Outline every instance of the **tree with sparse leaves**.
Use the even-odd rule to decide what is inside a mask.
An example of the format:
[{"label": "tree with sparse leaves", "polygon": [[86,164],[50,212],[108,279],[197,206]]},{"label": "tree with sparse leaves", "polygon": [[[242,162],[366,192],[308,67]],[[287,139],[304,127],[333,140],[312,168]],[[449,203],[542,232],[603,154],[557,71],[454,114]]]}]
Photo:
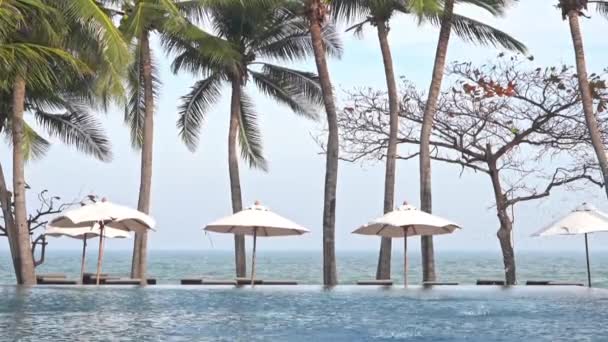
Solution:
[{"label": "tree with sparse leaves", "polygon": [[[512,237],[514,217],[510,215],[517,204],[546,197],[558,186],[572,186],[580,180],[603,186],[596,163],[592,163],[587,156],[591,146],[591,140],[580,117],[582,107],[575,70],[569,67],[529,68],[516,58],[501,57],[498,62],[479,67],[468,63],[454,63],[447,68],[447,76],[452,82],[451,88],[443,92],[439,100],[430,142],[432,159],[488,176],[494,193],[494,203],[499,221],[498,237],[503,255],[506,284],[516,284],[516,268]],[[386,93],[368,89],[351,93],[350,104],[340,113],[343,159],[356,161],[366,158],[383,159],[389,135],[386,126],[388,117]],[[426,99],[414,86],[405,82],[400,107],[401,124],[398,139],[399,143],[418,146]],[[419,156],[419,152],[406,149],[397,158],[410,159]],[[605,88],[598,91],[597,104],[605,103],[608,93]],[[608,133],[608,117],[602,117],[603,133]]]},{"label": "tree with sparse leaves", "polygon": [[[406,1],[398,0],[331,0],[331,13],[335,19],[354,25],[346,30],[354,32],[358,36],[362,35],[364,28],[369,25],[376,28],[382,54],[389,101],[390,118],[389,122],[390,132],[385,172],[384,213],[394,210],[394,194],[396,171],[396,159],[398,123],[398,94],[388,37],[391,22],[398,20],[398,15],[407,15],[421,23],[429,23],[435,26],[442,26],[442,12],[445,1],[441,0]],[[525,50],[524,45],[504,32],[471,18],[454,13],[450,22],[452,30],[465,41],[483,45],[490,45],[521,52]],[[382,238],[376,275],[376,279],[390,279],[391,245],[391,238]],[[434,280],[435,276],[432,243],[432,237],[424,237],[426,241],[423,245],[423,271],[425,280]],[[460,3],[475,6],[495,16],[503,15],[505,8],[505,1],[489,1],[465,0]]]}]

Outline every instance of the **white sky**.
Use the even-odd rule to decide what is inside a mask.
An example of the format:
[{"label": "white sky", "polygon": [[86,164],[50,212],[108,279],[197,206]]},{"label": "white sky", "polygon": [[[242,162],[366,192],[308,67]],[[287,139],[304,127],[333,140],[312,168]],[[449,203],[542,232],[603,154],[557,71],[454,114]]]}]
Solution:
[{"label": "white sky", "polygon": [[[170,62],[155,43],[163,84],[156,116],[152,212],[158,222],[158,231],[150,235],[150,249],[232,249],[232,236],[212,235],[213,246],[200,230],[204,224],[231,212],[227,164],[227,142],[229,107],[229,89],[225,90],[224,97],[209,114],[197,153],[191,154],[179,140],[175,126],[177,101],[196,80],[189,75],[172,75],[168,67]],[[258,199],[277,212],[311,229],[313,233],[303,237],[260,240],[260,250],[288,249],[321,250],[324,166],[325,160],[312,138],[321,126],[293,116],[287,109],[256,94],[255,99],[263,132],[266,156],[270,163],[270,172],[264,173],[241,166],[242,188],[245,205]],[[101,163],[56,143],[45,159],[27,164],[27,181],[35,190],[46,188],[67,199],[94,193],[124,204],[136,206],[139,186],[139,156],[130,146],[128,129],[122,123],[123,110],[116,108],[103,117],[105,127],[113,143],[114,161],[108,164]],[[436,250],[500,250],[495,233],[498,227],[489,180],[486,176],[467,173],[460,178],[458,168],[434,163],[433,178],[434,212],[459,223],[465,228],[456,234],[436,238]],[[509,11],[506,18],[494,19],[464,7],[460,12],[493,24],[526,43],[539,66],[574,62],[567,22],[561,21],[561,14],[553,5],[556,1],[525,0]],[[376,250],[379,245],[378,239],[351,235],[351,230],[382,213],[384,163],[360,165],[341,163],[338,183],[336,242],[338,250]],[[563,237],[539,240],[527,237],[535,230],[586,200],[608,210],[606,199],[598,188],[579,193],[556,192],[550,199],[518,206],[515,225],[515,245],[518,250],[581,249],[583,239]],[[428,88],[438,31],[429,27],[418,27],[412,19],[400,16],[393,19],[390,40],[397,74],[415,81],[419,87]],[[369,30],[362,41],[344,33],[345,53],[343,59],[330,61],[330,69],[335,87],[343,90],[358,86],[384,87],[383,68],[375,32]],[[589,68],[598,72],[608,65],[605,44],[608,22],[593,13],[593,20],[582,20]],[[414,204],[418,203],[418,164],[416,160],[398,163],[397,204],[405,199]],[[449,60],[483,62],[497,55],[499,50],[468,46],[456,38],[450,43]],[[10,150],[5,143],[0,148],[0,159],[10,180]],[[80,248],[79,241],[53,240],[51,248]],[[112,241],[107,247],[119,249],[131,248],[131,241]],[[597,236],[590,241],[594,249],[600,249],[608,239]],[[310,62],[297,66],[313,71],[315,66]],[[0,249],[8,249],[6,243],[1,241]],[[420,244],[416,241],[410,244],[414,249]],[[344,94],[338,90],[339,103]]]}]

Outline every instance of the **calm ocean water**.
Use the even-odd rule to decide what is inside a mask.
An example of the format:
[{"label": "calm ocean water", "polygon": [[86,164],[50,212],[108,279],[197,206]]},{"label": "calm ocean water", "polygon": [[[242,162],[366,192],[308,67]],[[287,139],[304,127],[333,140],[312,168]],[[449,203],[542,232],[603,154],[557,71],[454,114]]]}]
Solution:
[{"label": "calm ocean water", "polygon": [[[194,276],[219,279],[229,279],[234,278],[233,256],[231,252],[187,251],[150,251],[148,273],[162,284],[178,284],[181,278]],[[586,282],[586,270],[584,252],[519,252],[517,255],[518,279],[521,284],[527,280],[546,280]],[[320,252],[277,252],[259,251],[256,270],[257,275],[263,279],[283,279],[296,280],[303,284],[322,284],[322,260]],[[487,252],[439,252],[435,255],[439,280],[458,282],[462,284],[473,284],[476,279],[487,278],[503,279],[502,261],[499,253]],[[339,252],[337,256],[338,277],[341,284],[352,284],[361,279],[372,279],[375,275],[376,260],[377,256],[375,252]],[[37,269],[37,273],[65,273],[75,278],[80,272],[80,251],[49,251],[44,264]],[[127,276],[130,271],[130,252],[107,251],[104,258],[103,272]],[[608,288],[608,252],[596,252],[591,255],[593,282],[595,286]],[[8,252],[0,252],[0,284],[15,284]],[[418,285],[421,281],[420,254],[412,252],[410,256],[410,270],[409,283]],[[393,261],[393,279],[397,282],[402,282],[402,272],[403,266],[402,255],[396,250]],[[87,258],[87,271],[95,271],[96,259],[95,251],[91,250]]]}]

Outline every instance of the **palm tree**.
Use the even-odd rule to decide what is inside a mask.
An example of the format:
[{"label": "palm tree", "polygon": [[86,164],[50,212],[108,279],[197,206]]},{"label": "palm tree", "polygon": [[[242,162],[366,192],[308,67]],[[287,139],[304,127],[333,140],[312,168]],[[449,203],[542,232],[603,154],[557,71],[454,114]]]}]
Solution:
[{"label": "palm tree", "polygon": [[[28,142],[38,140],[32,131],[24,122],[24,112],[29,109],[26,105],[26,99],[42,102],[35,105],[38,117],[50,132],[74,142],[75,131],[65,132],[65,125],[70,119],[74,121],[74,116],[64,117],[60,120],[44,110],[51,102],[60,102],[62,86],[67,84],[66,80],[83,80],[95,71],[87,63],[92,51],[99,53],[99,65],[106,66],[126,62],[126,45],[108,18],[94,2],[87,0],[61,0],[50,3],[37,0],[14,0],[2,2],[1,8],[15,15],[15,25],[2,28],[0,39],[0,55],[4,79],[0,84],[0,90],[5,100],[2,124],[11,123],[3,130],[12,134],[13,156],[13,183],[14,205],[13,221],[7,228],[18,284],[35,285],[35,277],[26,218],[24,163],[27,156]],[[103,92],[116,91],[116,77],[106,75],[105,79],[96,79],[97,90]],[[6,184],[1,185],[3,211],[10,213],[10,200],[7,208],[7,195]],[[76,44],[76,39],[87,34],[97,37]],[[47,97],[39,97],[34,94],[52,94],[53,90],[58,93]],[[77,27],[82,34],[67,34]],[[82,43],[95,41],[95,45],[84,47]],[[70,104],[63,99],[64,109]]]},{"label": "palm tree", "polygon": [[[127,41],[131,46],[132,62],[129,66],[129,70],[127,78],[128,90],[128,103],[125,112],[125,122],[130,126],[132,146],[137,149],[141,150],[140,181],[138,204],[138,210],[145,213],[150,213],[153,155],[154,104],[160,82],[153,59],[153,54],[150,44],[150,37],[152,33],[170,30],[178,30],[185,25],[185,19],[175,0],[101,0],[109,14],[121,16],[120,30]],[[141,279],[143,285],[146,281],[147,247],[147,232],[135,233],[132,261],[131,277]]]},{"label": "palm tree", "polygon": [[[503,32],[492,27],[465,16],[454,14],[449,25],[443,25],[440,16],[443,0],[408,1],[394,0],[332,0],[331,5],[334,18],[350,23],[356,23],[347,30],[352,30],[358,35],[362,34],[364,27],[369,24],[376,27],[383,59],[389,99],[389,136],[385,177],[384,212],[393,211],[394,203],[395,171],[396,147],[397,143],[398,121],[398,98],[392,59],[390,48],[388,43],[389,23],[395,14],[407,14],[422,23],[429,22],[436,26],[441,26],[443,31],[448,27],[455,30],[456,34],[466,41],[487,45],[501,46],[508,49],[520,51],[524,49],[522,44]],[[382,238],[376,278],[381,279],[390,279],[391,238]],[[503,1],[493,1],[463,0],[462,2],[477,6],[495,15],[501,13],[504,6]],[[432,241],[426,241],[426,261],[429,277],[434,278],[432,268]],[[430,210],[430,206],[423,204],[423,208]]]},{"label": "palm tree", "polygon": [[[189,93],[182,97],[177,125],[181,137],[189,149],[195,150],[200,130],[209,109],[220,97],[221,89],[224,84],[230,84],[231,90],[230,123],[228,139],[228,153],[232,208],[234,212],[242,211],[242,202],[237,151],[237,139],[240,146],[241,156],[251,167],[266,170],[267,164],[262,153],[261,135],[252,101],[246,90],[246,85],[250,81],[262,92],[279,103],[286,105],[295,113],[308,118],[317,119],[317,106],[322,102],[322,93],[318,83],[318,77],[312,73],[296,70],[270,63],[264,60],[285,61],[300,60],[311,55],[312,48],[306,21],[291,11],[289,2],[278,0],[255,0],[246,2],[233,1],[210,4],[203,8],[216,35],[218,45],[231,50],[221,59],[211,58],[204,53],[210,47],[192,36],[187,39],[178,35],[166,36],[163,43],[167,50],[176,56],[172,65],[174,72],[187,71],[205,77],[194,85]],[[244,236],[235,235],[235,254],[236,272],[238,277],[246,276]],[[338,54],[341,50],[338,42],[332,39],[331,31],[327,30],[324,37],[327,51]]]},{"label": "palm tree", "polygon": [[323,38],[323,32],[332,25],[328,22],[328,8],[325,0],[304,0],[300,2],[304,7],[303,12],[308,22],[313,51],[322,93],[322,98],[327,117],[328,133],[325,181],[323,219],[323,280],[325,285],[332,286],[337,284],[337,278],[335,248],[336,191],[337,187],[339,148],[339,134],[337,122],[337,115],[333,90],[325,53],[326,45]]},{"label": "palm tree", "polygon": [[[585,54],[581,29],[580,27],[579,18],[587,8],[589,3],[595,3],[597,12],[608,18],[608,1],[567,0],[559,0],[558,8],[561,8],[563,19],[568,19],[575,55],[578,81],[580,90],[586,124],[590,134],[591,142],[598,160],[605,184],[608,184],[608,159],[606,154],[602,136],[598,127],[598,123],[594,113],[593,96],[592,90],[589,81],[586,65]],[[608,187],[604,186],[604,188],[608,197]]]},{"label": "palm tree", "polygon": [[[436,16],[430,19],[441,24],[434,65],[427,103],[423,116],[423,121],[421,130],[420,159],[420,186],[421,210],[428,212],[432,212],[431,174],[430,151],[430,136],[444,72],[449,41],[452,29],[457,32],[465,32],[472,26],[460,21],[461,17],[454,13],[455,0],[445,0],[443,6],[443,12],[441,16]],[[492,29],[497,35],[489,36],[487,30],[481,30],[470,34],[460,35],[468,41],[479,41],[484,44],[499,45],[510,50],[525,52],[526,46],[502,32]],[[421,237],[421,243],[424,281],[432,281],[436,278],[434,266],[434,252],[432,236]],[[495,0],[485,1],[473,0],[469,2],[495,15],[503,15],[504,8],[512,1],[508,0]],[[479,24],[479,22],[471,20],[471,23]]]}]

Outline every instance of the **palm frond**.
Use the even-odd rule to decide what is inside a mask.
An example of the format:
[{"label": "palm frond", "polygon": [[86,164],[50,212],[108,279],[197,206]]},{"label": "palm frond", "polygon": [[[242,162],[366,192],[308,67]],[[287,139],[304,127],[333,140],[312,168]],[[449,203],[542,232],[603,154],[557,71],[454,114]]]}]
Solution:
[{"label": "palm frond", "polygon": [[37,111],[34,113],[38,123],[49,135],[57,138],[66,144],[74,147],[81,152],[91,155],[102,161],[110,161],[112,156],[110,142],[103,130],[101,123],[83,107],[73,103],[66,102],[66,107],[69,111],[63,114],[48,113],[43,111]]},{"label": "palm frond", "polygon": [[301,96],[313,105],[323,105],[323,93],[319,82],[319,78],[316,74],[271,64],[264,64],[262,70],[270,79],[272,79],[290,89]]},{"label": "palm frond", "polygon": [[221,86],[222,80],[219,74],[214,74],[208,78],[197,82],[191,88],[189,93],[181,97],[178,109],[178,117],[177,126],[180,136],[188,148],[192,151],[196,149],[199,139],[199,135],[201,127],[204,123],[207,112],[210,106],[217,102],[221,95]]},{"label": "palm frond", "polygon": [[358,22],[365,20],[371,13],[370,8],[370,1],[364,0],[332,0],[330,3],[330,12],[333,19],[339,22],[347,23]]},{"label": "palm frond", "polygon": [[[293,61],[313,57],[313,48],[307,24],[303,23],[291,23],[286,25],[292,25],[295,27],[290,33],[280,37],[273,37],[269,40],[261,43],[252,50],[257,54],[262,57],[270,58],[274,60]],[[340,58],[343,52],[343,48],[342,43],[334,25],[330,23],[326,23],[323,28],[322,33],[323,44],[328,55],[333,57]]]},{"label": "palm frond", "polygon": [[[452,28],[457,36],[467,42],[485,46],[490,45],[496,47],[502,47],[508,50],[526,53],[527,49],[525,45],[518,40],[512,37],[508,34],[491,26],[470,18],[456,14],[454,14]],[[441,26],[441,17],[438,15],[430,15],[425,17],[433,24],[437,26]]]},{"label": "palm frond", "polygon": [[69,52],[59,48],[50,47],[43,45],[27,43],[6,43],[0,45],[0,73],[7,79],[11,79],[16,75],[21,75],[30,86],[52,90],[57,83],[61,83],[61,79],[67,75],[71,77],[81,77],[91,73],[91,69],[84,63]]},{"label": "palm frond", "polygon": [[346,32],[350,32],[352,31],[355,36],[356,37],[360,39],[364,38],[363,37],[363,32],[366,24],[370,23],[370,19],[367,19],[352,26],[346,29]]},{"label": "palm frond", "polygon": [[[25,161],[36,160],[42,158],[48,151],[50,147],[50,143],[42,137],[29,125],[24,120],[23,125],[23,135],[22,146],[21,146]],[[10,119],[8,119],[3,131],[7,142],[11,147],[13,146],[12,131],[12,127]]]},{"label": "palm frond", "polygon": [[[129,126],[131,139],[132,147],[137,149],[141,148],[143,141],[143,130],[145,114],[145,92],[143,78],[143,67],[140,44],[134,46],[134,55],[138,56],[133,62],[129,68],[127,92],[128,92],[128,102],[125,111],[124,121]],[[152,65],[153,97],[156,98],[161,84],[160,78],[158,76],[158,71],[151,52]]]},{"label": "palm frond", "polygon": [[325,49],[326,49],[326,53],[330,56],[337,58],[341,58],[343,51],[343,46],[340,37],[339,33],[336,31],[336,27],[330,22],[326,22],[323,27],[322,32],[322,37]]},{"label": "palm frond", "polygon": [[505,14],[505,10],[519,0],[456,0],[455,3],[458,4],[466,4],[471,5],[484,10],[494,16],[501,16]]},{"label": "palm frond", "polygon": [[60,6],[65,7],[65,13],[70,16],[72,20],[94,26],[98,30],[99,43],[104,56],[111,63],[117,66],[126,66],[129,62],[129,53],[128,46],[123,37],[110,18],[103,10],[95,0],[56,0]]},{"label": "palm frond", "polygon": [[78,58],[91,67],[94,71],[89,79],[96,95],[101,103],[107,108],[109,102],[114,101],[119,104],[125,104],[125,94],[124,81],[126,74],[127,68],[130,63],[131,56],[127,56],[128,61],[126,64],[113,62],[105,53],[106,47],[102,44],[103,40],[98,26],[94,21],[80,22],[80,21],[69,26],[70,33],[64,40],[65,48],[70,51],[74,51]]},{"label": "palm frond", "polygon": [[241,88],[239,125],[239,140],[238,138],[242,158],[253,168],[257,168],[266,171],[267,169],[267,162],[263,156],[262,137],[257,121],[258,114],[255,111],[253,103],[250,97]]},{"label": "palm frond", "polygon": [[260,73],[249,69],[255,84],[263,93],[279,102],[289,106],[295,113],[314,120],[318,119],[318,114],[323,101],[323,95],[319,83],[318,76],[312,73],[286,68],[265,63]]},{"label": "palm frond", "polygon": [[241,56],[231,43],[217,37],[211,35],[195,26],[190,25],[178,32],[167,33],[161,36],[161,44],[167,54],[175,56],[171,66],[174,74],[181,70],[198,75],[208,75],[211,70],[232,70],[241,60]]},{"label": "palm frond", "polygon": [[279,103],[285,104],[295,113],[309,117],[314,117],[318,114],[305,100],[291,89],[280,82],[280,80],[273,80],[268,75],[250,70],[249,72],[251,75],[254,82],[259,90]]},{"label": "palm frond", "polygon": [[608,2],[604,1],[600,2],[597,2],[596,5],[596,9],[598,13],[608,19]]}]

